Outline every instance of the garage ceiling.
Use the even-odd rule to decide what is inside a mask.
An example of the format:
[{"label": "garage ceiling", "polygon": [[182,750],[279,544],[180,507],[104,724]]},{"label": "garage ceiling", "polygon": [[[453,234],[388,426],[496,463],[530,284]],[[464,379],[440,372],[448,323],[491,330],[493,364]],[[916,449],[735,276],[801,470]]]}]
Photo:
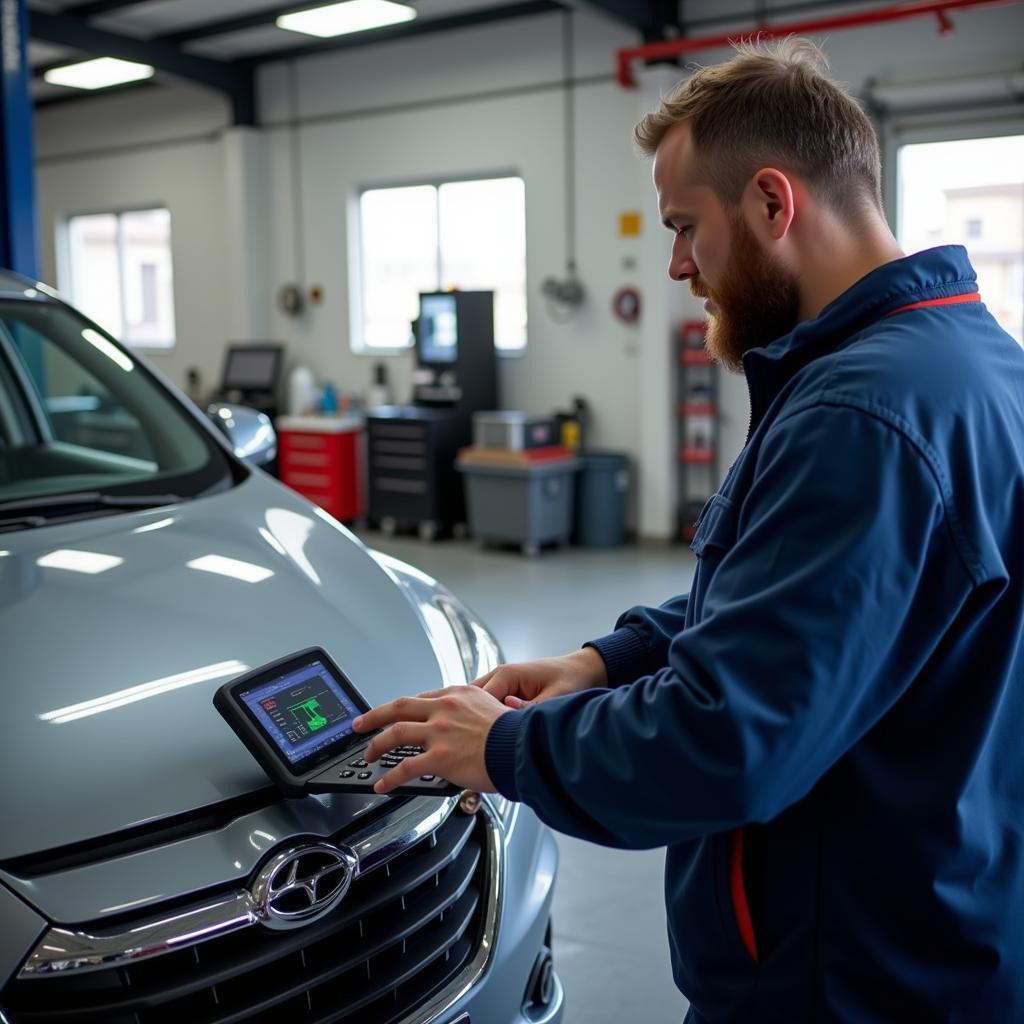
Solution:
[{"label": "garage ceiling", "polygon": [[271,0],[29,0],[30,35],[29,58],[33,71],[32,95],[38,107],[87,95],[44,82],[42,76],[48,68],[97,56],[111,56],[151,64],[158,70],[152,82],[120,88],[147,88],[169,74],[187,78],[226,92],[234,104],[236,120],[244,124],[252,119],[252,72],[258,64],[323,51],[366,46],[385,41],[548,12],[581,9],[601,13],[636,30],[645,41],[662,38],[667,27],[676,23],[679,5],[676,0],[444,0],[404,0],[418,10],[415,22],[323,40],[278,28],[274,22],[280,14],[323,5],[327,0],[284,3]]}]

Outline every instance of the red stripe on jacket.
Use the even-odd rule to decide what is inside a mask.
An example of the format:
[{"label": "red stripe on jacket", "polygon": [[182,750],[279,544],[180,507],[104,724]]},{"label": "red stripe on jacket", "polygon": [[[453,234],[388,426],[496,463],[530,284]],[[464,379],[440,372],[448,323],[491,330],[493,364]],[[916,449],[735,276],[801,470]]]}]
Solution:
[{"label": "red stripe on jacket", "polygon": [[901,307],[891,311],[885,315],[890,316],[895,314],[926,307],[958,304],[981,301],[980,293],[974,292],[958,295],[924,300]]}]

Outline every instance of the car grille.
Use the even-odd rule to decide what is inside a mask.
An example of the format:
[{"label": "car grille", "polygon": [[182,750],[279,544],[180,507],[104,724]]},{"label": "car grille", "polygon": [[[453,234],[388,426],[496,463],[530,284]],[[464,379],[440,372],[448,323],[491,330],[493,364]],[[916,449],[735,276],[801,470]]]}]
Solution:
[{"label": "car grille", "polygon": [[399,1021],[448,984],[473,956],[482,933],[487,885],[487,834],[484,816],[453,813],[436,830],[377,869],[357,878],[335,911],[303,929],[277,933],[256,925],[183,949],[121,967],[13,980],[3,991],[0,1002],[11,1024],[102,1022],[106,1024],[229,1024],[240,1021],[317,1024],[339,1021],[380,1024]]}]

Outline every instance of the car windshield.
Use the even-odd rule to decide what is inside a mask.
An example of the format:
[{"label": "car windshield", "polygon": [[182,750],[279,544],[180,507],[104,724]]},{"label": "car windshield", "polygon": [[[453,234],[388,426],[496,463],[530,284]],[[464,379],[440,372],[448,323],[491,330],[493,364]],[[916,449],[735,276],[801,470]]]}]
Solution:
[{"label": "car windshield", "polygon": [[119,508],[166,504],[230,486],[238,469],[202,427],[129,352],[67,306],[41,297],[20,299],[0,298],[0,527],[32,526],[61,516],[99,514]]}]

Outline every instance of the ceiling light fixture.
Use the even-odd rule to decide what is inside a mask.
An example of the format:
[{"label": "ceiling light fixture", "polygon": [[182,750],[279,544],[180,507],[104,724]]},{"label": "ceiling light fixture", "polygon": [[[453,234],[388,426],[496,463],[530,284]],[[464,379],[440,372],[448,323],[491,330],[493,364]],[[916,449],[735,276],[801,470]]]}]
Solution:
[{"label": "ceiling light fixture", "polygon": [[154,74],[154,68],[149,65],[107,57],[104,57],[51,69],[44,73],[44,80],[51,84],[89,90],[96,90],[151,78]]},{"label": "ceiling light fixture", "polygon": [[341,2],[282,15],[276,19],[277,27],[323,38],[327,38],[411,21],[416,17],[416,11],[408,5],[387,0],[345,0]]}]

